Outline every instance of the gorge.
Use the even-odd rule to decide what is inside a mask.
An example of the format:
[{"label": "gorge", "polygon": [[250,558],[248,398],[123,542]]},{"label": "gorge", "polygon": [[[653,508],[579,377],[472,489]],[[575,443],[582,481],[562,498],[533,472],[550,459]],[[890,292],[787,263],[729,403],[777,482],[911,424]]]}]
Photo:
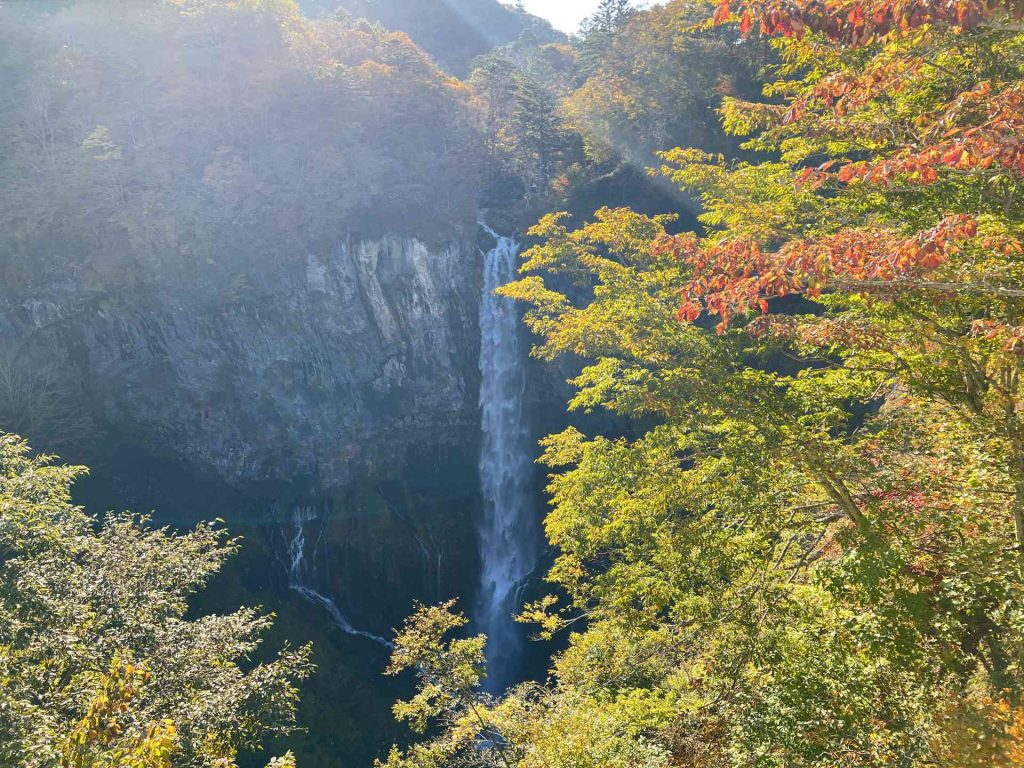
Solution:
[{"label": "gorge", "polygon": [[[0,768],[1021,768],[1024,764],[1024,141],[1024,0],[262,0],[0,0]],[[526,10],[557,7],[591,14],[568,36]]]},{"label": "gorge", "polygon": [[[524,232],[555,194],[548,188],[560,171],[585,163],[582,140],[554,119],[555,83],[569,76],[573,60],[564,38],[543,21],[493,0],[352,2],[328,2],[179,0],[113,5],[102,0],[44,0],[0,5],[0,176],[11,181],[0,194],[0,430],[21,433],[36,448],[93,469],[76,484],[76,497],[93,515],[128,508],[153,515],[153,524],[181,530],[215,519],[241,540],[239,553],[193,609],[201,614],[256,604],[277,615],[274,642],[298,648],[311,640],[317,672],[299,706],[299,732],[283,740],[306,768],[367,765],[409,732],[394,722],[390,703],[410,691],[410,678],[383,679],[393,632],[416,606],[455,598],[488,640],[488,691],[493,694],[543,672],[549,651],[512,618],[537,585],[545,563],[541,546],[542,474],[535,463],[543,430],[564,420],[565,373],[530,361],[520,307],[493,291],[515,277]],[[484,210],[493,229],[477,224]]]}]

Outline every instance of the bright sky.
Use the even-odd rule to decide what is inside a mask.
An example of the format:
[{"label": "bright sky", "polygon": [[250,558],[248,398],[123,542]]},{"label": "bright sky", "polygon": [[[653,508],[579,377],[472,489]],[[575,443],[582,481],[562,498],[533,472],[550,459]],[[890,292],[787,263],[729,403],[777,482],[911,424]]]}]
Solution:
[{"label": "bright sky", "polygon": [[[557,28],[569,33],[576,31],[581,21],[593,13],[599,4],[599,0],[524,0],[525,7],[530,12],[536,15],[547,19]],[[643,5],[651,3],[637,3],[637,5]]]}]

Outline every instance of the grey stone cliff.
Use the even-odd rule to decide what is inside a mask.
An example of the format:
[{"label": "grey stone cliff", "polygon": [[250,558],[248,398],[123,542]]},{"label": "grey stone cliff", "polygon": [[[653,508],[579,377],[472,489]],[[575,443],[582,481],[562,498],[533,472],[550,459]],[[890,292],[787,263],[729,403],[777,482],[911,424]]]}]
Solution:
[{"label": "grey stone cliff", "polygon": [[54,286],[29,298],[9,298],[0,309],[0,343],[15,367],[48,368],[61,387],[100,422],[163,445],[194,465],[234,485],[302,482],[325,490],[343,485],[364,474],[389,471],[410,450],[428,451],[438,444],[457,444],[478,430],[477,377],[480,259],[473,245],[463,242],[432,250],[418,241],[391,237],[373,242],[346,242],[327,254],[311,255],[240,275],[226,288],[156,284],[144,299],[111,298],[121,292]]}]

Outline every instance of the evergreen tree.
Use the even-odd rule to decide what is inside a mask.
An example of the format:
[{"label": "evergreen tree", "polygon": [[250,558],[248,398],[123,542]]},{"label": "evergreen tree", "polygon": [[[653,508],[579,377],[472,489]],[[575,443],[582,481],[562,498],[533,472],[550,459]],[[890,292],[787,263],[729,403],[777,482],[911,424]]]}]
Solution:
[{"label": "evergreen tree", "polygon": [[578,35],[577,45],[579,53],[580,71],[584,79],[594,76],[599,70],[602,54],[611,46],[617,33],[634,17],[636,11],[631,0],[601,0],[597,10],[589,17],[582,22]]},{"label": "evergreen tree", "polygon": [[585,37],[591,34],[614,34],[632,18],[636,13],[632,0],[601,0],[597,10],[581,24],[581,35]]},{"label": "evergreen tree", "polygon": [[493,165],[520,178],[528,195],[538,195],[544,192],[557,166],[566,158],[572,147],[571,137],[561,123],[556,99],[548,89],[512,62],[499,55],[492,55],[484,60],[473,73],[470,83],[483,100],[482,110],[486,116],[485,132],[489,137]]}]

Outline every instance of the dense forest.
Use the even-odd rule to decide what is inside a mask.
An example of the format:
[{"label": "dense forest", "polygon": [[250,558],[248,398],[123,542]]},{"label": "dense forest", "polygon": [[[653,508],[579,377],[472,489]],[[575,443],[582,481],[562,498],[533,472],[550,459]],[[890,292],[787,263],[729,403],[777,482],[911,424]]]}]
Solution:
[{"label": "dense forest", "polygon": [[[1024,202],[1024,3],[1014,0],[673,0],[641,8],[627,0],[601,0],[576,33],[565,36],[518,5],[488,0],[125,0],[0,1],[0,767],[53,768],[448,768],[998,768],[1024,765]],[[544,534],[518,543],[513,618],[530,648],[501,665],[476,613],[490,556],[479,518],[513,484],[520,528]],[[490,293],[500,258],[519,257],[516,272]],[[512,420],[509,443],[495,445],[495,412]],[[529,476],[493,478],[478,459]]]}]

